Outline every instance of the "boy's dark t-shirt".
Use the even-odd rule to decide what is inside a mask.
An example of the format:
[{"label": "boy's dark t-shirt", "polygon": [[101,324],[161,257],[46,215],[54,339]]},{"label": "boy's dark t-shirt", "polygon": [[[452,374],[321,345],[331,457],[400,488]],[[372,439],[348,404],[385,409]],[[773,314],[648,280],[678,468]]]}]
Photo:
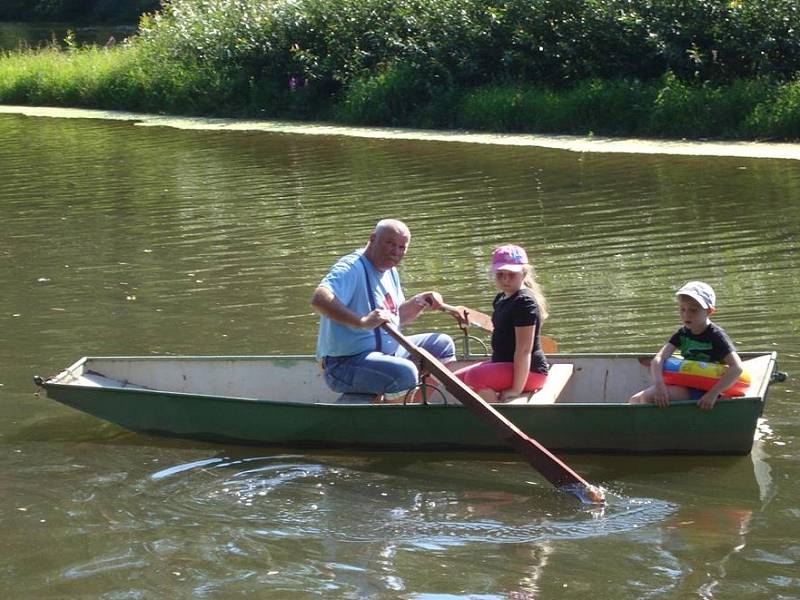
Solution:
[{"label": "boy's dark t-shirt", "polygon": [[722,363],[727,355],[735,350],[734,345],[724,330],[712,322],[702,333],[695,335],[684,325],[670,338],[669,343],[676,347],[684,359],[717,363]]},{"label": "boy's dark t-shirt", "polygon": [[492,362],[513,362],[516,344],[515,327],[536,326],[530,371],[547,375],[549,367],[544,354],[541,348],[539,334],[541,319],[541,314],[537,303],[531,291],[525,287],[505,299],[501,292],[493,300],[494,311],[492,317],[494,328],[491,339],[492,347]]}]

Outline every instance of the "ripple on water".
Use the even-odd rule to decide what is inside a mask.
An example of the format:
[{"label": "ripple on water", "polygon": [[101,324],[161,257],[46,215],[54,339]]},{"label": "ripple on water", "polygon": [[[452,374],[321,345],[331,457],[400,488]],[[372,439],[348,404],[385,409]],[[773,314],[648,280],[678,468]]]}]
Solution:
[{"label": "ripple on water", "polygon": [[236,528],[242,537],[308,539],[369,542],[391,540],[397,543],[429,547],[437,547],[475,542],[514,543],[561,539],[581,539],[625,533],[665,520],[676,508],[671,504],[651,498],[629,498],[619,491],[608,494],[609,502],[603,507],[579,505],[571,496],[562,495],[541,484],[502,485],[502,491],[487,489],[490,485],[453,484],[452,471],[438,481],[436,472],[423,477],[377,471],[366,462],[339,461],[336,465],[308,461],[305,456],[284,455],[268,457],[206,459],[178,465],[153,473],[144,485],[165,499],[159,510],[167,511],[169,521],[203,522],[208,528]]}]

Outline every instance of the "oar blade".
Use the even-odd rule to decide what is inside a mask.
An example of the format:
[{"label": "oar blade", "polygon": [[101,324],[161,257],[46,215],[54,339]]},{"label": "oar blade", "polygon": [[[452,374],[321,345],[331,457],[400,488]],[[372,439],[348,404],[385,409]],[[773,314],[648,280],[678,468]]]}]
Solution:
[{"label": "oar blade", "polygon": [[597,493],[595,488],[538,442],[524,433],[448,370],[439,360],[425,350],[416,346],[395,327],[386,322],[382,327],[391,335],[407,350],[421,362],[423,367],[443,383],[446,389],[482,420],[494,428],[498,435],[520,454],[551,483],[558,489],[568,489],[585,490],[582,494],[589,498],[595,497],[602,501],[602,495]]}]

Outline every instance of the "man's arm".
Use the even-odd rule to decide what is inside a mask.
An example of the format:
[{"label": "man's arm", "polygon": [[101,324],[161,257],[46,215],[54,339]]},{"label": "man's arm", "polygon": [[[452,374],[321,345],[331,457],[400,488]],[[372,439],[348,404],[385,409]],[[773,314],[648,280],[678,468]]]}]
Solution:
[{"label": "man's arm", "polygon": [[443,303],[442,297],[438,292],[432,291],[427,291],[416,295],[407,300],[399,307],[398,311],[401,325],[405,325],[412,322],[426,309],[438,309]]},{"label": "man's arm", "polygon": [[332,320],[354,328],[373,329],[390,320],[392,316],[387,311],[376,309],[363,316],[359,315],[351,310],[335,296],[331,290],[324,286],[318,286],[312,295],[311,304],[315,311],[327,317]]}]

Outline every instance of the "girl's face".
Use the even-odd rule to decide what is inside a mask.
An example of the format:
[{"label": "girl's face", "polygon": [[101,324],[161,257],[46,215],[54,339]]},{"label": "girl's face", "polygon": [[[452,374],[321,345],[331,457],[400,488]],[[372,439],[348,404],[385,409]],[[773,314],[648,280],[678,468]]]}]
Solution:
[{"label": "girl's face", "polygon": [[508,294],[512,294],[521,289],[524,279],[524,272],[515,272],[503,270],[495,272],[495,280],[497,289],[502,292]]},{"label": "girl's face", "polygon": [[694,334],[700,334],[708,326],[709,316],[713,311],[713,309],[703,309],[696,300],[686,296],[679,296],[678,299],[679,312],[682,323]]}]

